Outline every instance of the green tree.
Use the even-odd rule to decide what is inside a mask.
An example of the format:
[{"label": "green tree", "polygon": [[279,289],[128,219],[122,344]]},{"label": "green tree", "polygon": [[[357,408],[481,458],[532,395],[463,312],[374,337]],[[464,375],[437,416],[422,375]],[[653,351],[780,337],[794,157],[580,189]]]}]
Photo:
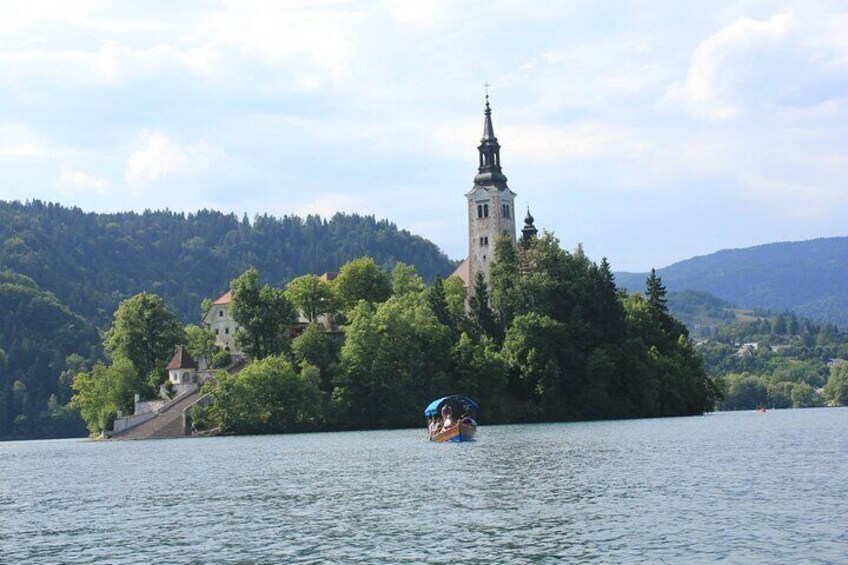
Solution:
[{"label": "green tree", "polygon": [[310,365],[318,369],[322,378],[322,390],[331,392],[331,372],[338,356],[339,346],[315,323],[308,325],[301,335],[292,340],[292,349],[295,359],[301,367]]},{"label": "green tree", "polygon": [[287,348],[287,329],[295,320],[294,309],[282,290],[266,285],[260,287],[257,269],[250,268],[231,283],[233,295],[230,305],[230,311],[233,318],[239,326],[235,340],[243,352],[253,360],[259,360],[265,357],[282,353]]},{"label": "green tree", "polygon": [[341,351],[341,369],[333,399],[349,425],[371,428],[420,424],[420,411],[426,403],[438,394],[443,394],[447,383],[445,372],[449,362],[450,348],[449,329],[439,322],[423,295],[408,294],[394,297],[376,306],[362,301],[351,313],[345,341]]},{"label": "green tree", "polygon": [[175,347],[184,341],[184,330],[178,319],[167,307],[160,297],[151,293],[143,292],[121,302],[114,315],[113,323],[104,336],[104,346],[111,359],[124,358],[131,362],[140,380],[150,378],[150,387],[146,388],[140,384],[136,392],[150,394],[164,379],[164,366],[173,354]]},{"label": "green tree", "polygon": [[848,362],[843,361],[832,366],[828,380],[824,388],[823,392],[825,399],[834,405],[843,406],[848,405]]},{"label": "green tree", "polygon": [[444,280],[444,290],[445,302],[449,316],[453,322],[453,325],[458,327],[460,322],[466,319],[466,305],[468,298],[468,292],[462,279],[459,276],[453,275]]},{"label": "green tree", "polygon": [[472,320],[476,323],[477,327],[486,335],[494,339],[502,338],[502,334],[498,331],[498,327],[494,315],[490,306],[488,287],[482,272],[479,270],[475,276],[475,292],[469,299],[469,308]]},{"label": "green tree", "polygon": [[521,308],[521,303],[518,284],[519,280],[519,264],[517,252],[511,238],[505,235],[498,238],[495,244],[494,260],[492,264],[490,274],[492,306],[497,313],[501,323],[502,331],[509,327],[515,315]]},{"label": "green tree", "polygon": [[440,322],[449,328],[456,329],[457,325],[450,312],[445,293],[444,280],[437,274],[432,283],[427,289],[427,298],[432,310]]},{"label": "green tree", "polygon": [[238,373],[219,376],[217,385],[208,389],[213,401],[199,419],[222,432],[246,434],[295,432],[312,430],[322,424],[325,400],[314,374],[310,371],[297,372],[289,360],[282,356],[269,356],[259,361],[255,361]]},{"label": "green tree", "polygon": [[195,325],[189,325],[185,327],[186,347],[190,355],[197,360],[203,360],[207,366],[211,364],[214,355],[218,349],[213,332],[208,328]]},{"label": "green tree", "polygon": [[503,348],[504,357],[517,373],[520,396],[530,403],[528,407],[531,413],[543,419],[568,417],[564,410],[563,398],[564,394],[562,378],[563,374],[562,356],[569,348],[570,335],[567,326],[549,317],[532,312],[516,317],[506,335]]},{"label": "green tree", "polygon": [[347,310],[351,310],[361,299],[371,303],[380,303],[386,301],[391,295],[392,291],[389,276],[369,257],[364,257],[347,263],[341,268],[339,275],[334,282],[334,289],[343,306]]},{"label": "green tree", "polygon": [[502,416],[504,395],[509,372],[509,365],[495,349],[492,343],[485,340],[476,343],[468,334],[463,332],[451,351],[451,392],[469,397],[477,401],[481,408],[479,415],[488,421],[496,421]]},{"label": "green tree", "polygon": [[117,356],[109,366],[98,362],[89,373],[81,372],[74,378],[72,386],[76,393],[71,400],[71,407],[79,410],[81,415],[93,436],[99,435],[110,428],[118,410],[131,413],[134,397],[140,385],[140,378],[133,363],[125,358]]},{"label": "green tree", "polygon": [[793,408],[801,408],[817,406],[820,402],[815,390],[812,386],[806,383],[794,383],[791,394],[792,404]]},{"label": "green tree", "polygon": [[397,262],[392,270],[391,282],[393,295],[398,296],[410,293],[415,293],[422,292],[426,286],[423,280],[418,274],[414,266],[405,264],[401,262]]},{"label": "green tree", "polygon": [[334,312],[336,308],[333,292],[329,284],[315,275],[308,274],[292,279],[286,286],[285,295],[294,306],[301,311],[308,321],[313,322],[321,315]]}]

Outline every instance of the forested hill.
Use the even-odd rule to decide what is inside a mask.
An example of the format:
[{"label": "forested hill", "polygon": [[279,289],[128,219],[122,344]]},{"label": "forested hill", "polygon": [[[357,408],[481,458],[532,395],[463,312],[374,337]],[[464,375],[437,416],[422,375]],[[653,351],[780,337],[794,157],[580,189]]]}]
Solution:
[{"label": "forested hill", "polygon": [[40,287],[55,294],[62,304],[101,327],[107,324],[120,300],[142,291],[157,292],[184,321],[197,322],[204,297],[214,298],[229,288],[229,282],[251,266],[257,267],[267,281],[277,287],[296,275],[338,270],[346,261],[367,255],[386,268],[398,261],[411,264],[428,280],[438,273],[448,275],[455,266],[433,243],[371,216],[338,214],[328,221],[317,216],[297,217],[257,216],[252,222],[208,209],[187,215],[168,211],[101,214],[35,201],[27,203],[0,201],[0,270],[9,270],[31,277]]},{"label": "forested hill", "polygon": [[[741,249],[725,250],[679,262],[657,271],[670,291],[695,290],[708,292],[743,308],[763,308],[777,311],[790,310],[819,322],[848,326],[848,237],[836,237],[797,242],[776,243]],[[644,285],[647,274],[616,273],[616,282],[622,287],[632,290],[640,290]]]}]

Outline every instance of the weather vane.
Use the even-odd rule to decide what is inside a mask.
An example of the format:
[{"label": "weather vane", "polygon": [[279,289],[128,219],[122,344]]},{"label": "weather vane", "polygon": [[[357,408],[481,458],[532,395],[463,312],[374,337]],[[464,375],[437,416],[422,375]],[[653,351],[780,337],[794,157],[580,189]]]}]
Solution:
[{"label": "weather vane", "polygon": [[485,94],[487,101],[489,97],[489,92],[488,92],[490,84],[487,82],[485,82],[483,86],[484,86],[485,90]]}]

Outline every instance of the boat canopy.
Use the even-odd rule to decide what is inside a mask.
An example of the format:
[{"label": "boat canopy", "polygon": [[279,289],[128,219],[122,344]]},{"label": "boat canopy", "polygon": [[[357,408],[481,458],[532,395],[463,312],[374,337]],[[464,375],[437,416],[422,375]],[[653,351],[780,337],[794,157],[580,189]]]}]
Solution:
[{"label": "boat canopy", "polygon": [[438,414],[441,407],[446,401],[454,401],[463,406],[467,410],[478,410],[478,404],[469,398],[459,395],[452,395],[435,400],[428,405],[423,414],[428,417]]}]

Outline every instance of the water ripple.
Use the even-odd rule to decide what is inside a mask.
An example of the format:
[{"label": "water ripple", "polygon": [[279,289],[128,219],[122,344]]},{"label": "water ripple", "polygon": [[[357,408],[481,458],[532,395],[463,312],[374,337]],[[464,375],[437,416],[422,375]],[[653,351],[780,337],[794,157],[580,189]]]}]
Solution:
[{"label": "water ripple", "polygon": [[423,441],[420,430],[110,443],[80,441],[10,442],[0,446],[0,563],[325,563],[431,563],[662,562],[722,562],[839,563],[848,561],[848,536],[842,506],[848,495],[848,411],[842,408],[711,415],[699,418],[480,428],[480,440],[472,444],[436,445]]}]

